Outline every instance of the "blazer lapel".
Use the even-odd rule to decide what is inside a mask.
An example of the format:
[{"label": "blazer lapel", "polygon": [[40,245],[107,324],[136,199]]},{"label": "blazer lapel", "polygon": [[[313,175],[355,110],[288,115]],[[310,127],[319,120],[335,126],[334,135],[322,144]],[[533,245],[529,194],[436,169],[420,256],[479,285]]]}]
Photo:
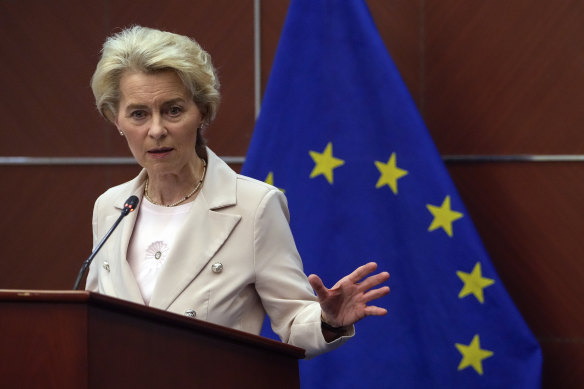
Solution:
[{"label": "blazer lapel", "polygon": [[202,270],[223,244],[239,221],[241,216],[220,213],[209,209],[206,205],[206,201],[202,198],[197,198],[190,212],[188,220],[183,227],[174,247],[169,253],[168,260],[158,279],[150,301],[150,306],[166,310],[172,303]]},{"label": "blazer lapel", "polygon": [[169,253],[168,260],[158,279],[150,301],[150,306],[166,310],[172,303],[197,276],[228,238],[242,216],[227,213],[219,209],[236,204],[236,175],[221,159],[208,149],[208,166],[207,177],[200,192],[194,202],[187,219],[173,247]]},{"label": "blazer lapel", "polygon": [[[110,260],[110,272],[117,297],[126,300],[141,304],[145,304],[137,282],[133,273],[127,261],[127,251],[140,208],[139,206],[136,211],[128,213],[117,228],[120,230],[109,238],[113,241],[108,243],[108,260]],[[121,193],[114,205],[118,214],[109,215],[106,219],[107,225],[112,225],[120,215],[124,204],[129,196],[134,195],[142,199],[146,174],[144,169],[132,182],[127,192]]]}]

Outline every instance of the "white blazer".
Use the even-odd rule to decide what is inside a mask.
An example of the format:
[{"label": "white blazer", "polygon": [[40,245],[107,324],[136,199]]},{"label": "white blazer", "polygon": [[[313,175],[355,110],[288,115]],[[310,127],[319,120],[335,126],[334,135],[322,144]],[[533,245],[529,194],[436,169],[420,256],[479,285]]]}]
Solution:
[{"label": "white blazer", "polygon": [[[206,178],[174,246],[171,250],[152,294],[149,306],[183,315],[194,311],[195,318],[259,335],[265,314],[269,315],[273,330],[285,342],[305,349],[307,359],[338,347],[354,334],[354,330],[331,343],[325,341],[321,333],[320,307],[306,276],[289,227],[289,216],[286,199],[279,190],[265,183],[237,174],[208,148],[208,160]],[[92,262],[87,279],[86,289],[144,305],[139,286],[125,257],[139,209],[126,217]],[[143,197],[146,174],[144,169],[135,179],[110,189],[100,196],[95,203],[93,217],[93,241],[95,246],[119,216],[125,200],[132,195]],[[213,272],[213,264],[222,264],[222,272]]]}]

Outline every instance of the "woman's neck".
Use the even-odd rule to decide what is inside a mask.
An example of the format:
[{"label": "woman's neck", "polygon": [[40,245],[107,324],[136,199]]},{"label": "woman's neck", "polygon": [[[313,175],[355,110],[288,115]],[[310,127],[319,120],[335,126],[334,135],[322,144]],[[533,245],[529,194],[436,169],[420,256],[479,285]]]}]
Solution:
[{"label": "woman's neck", "polygon": [[145,189],[146,198],[151,202],[157,205],[174,206],[186,203],[194,200],[202,185],[206,171],[206,165],[205,161],[197,157],[197,159],[183,169],[183,171],[178,173],[173,173],[151,174],[149,171]]}]

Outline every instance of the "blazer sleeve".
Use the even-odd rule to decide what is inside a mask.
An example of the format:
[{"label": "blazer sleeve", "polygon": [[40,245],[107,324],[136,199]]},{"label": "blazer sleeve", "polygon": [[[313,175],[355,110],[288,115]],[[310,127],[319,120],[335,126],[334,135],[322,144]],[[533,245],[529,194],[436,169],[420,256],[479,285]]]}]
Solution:
[{"label": "blazer sleeve", "polygon": [[321,325],[321,308],[304,272],[302,263],[289,226],[289,214],[285,197],[278,189],[272,189],[264,196],[257,209],[254,221],[254,263],[256,274],[255,286],[271,322],[272,329],[279,335],[282,341],[306,349],[306,358],[310,358],[338,347],[354,335],[354,326],[347,334],[330,343],[326,342],[322,334]]}]

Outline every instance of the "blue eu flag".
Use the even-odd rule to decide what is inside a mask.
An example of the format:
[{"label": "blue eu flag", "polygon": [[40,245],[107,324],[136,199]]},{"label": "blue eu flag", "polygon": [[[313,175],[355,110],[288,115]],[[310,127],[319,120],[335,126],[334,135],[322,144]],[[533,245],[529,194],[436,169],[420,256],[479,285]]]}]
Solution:
[{"label": "blue eu flag", "polygon": [[242,173],[266,181],[285,191],[291,213],[291,227],[307,273],[317,273],[328,287],[361,264],[373,260],[390,273],[391,295],[374,302],[389,309],[388,316],[365,318],[356,325],[356,337],[339,349],[300,364],[302,388],[534,388],[540,386],[541,352],[536,341],[512,302],[496,273],[426,128],[379,35],[363,0],[292,0],[259,116]]}]

